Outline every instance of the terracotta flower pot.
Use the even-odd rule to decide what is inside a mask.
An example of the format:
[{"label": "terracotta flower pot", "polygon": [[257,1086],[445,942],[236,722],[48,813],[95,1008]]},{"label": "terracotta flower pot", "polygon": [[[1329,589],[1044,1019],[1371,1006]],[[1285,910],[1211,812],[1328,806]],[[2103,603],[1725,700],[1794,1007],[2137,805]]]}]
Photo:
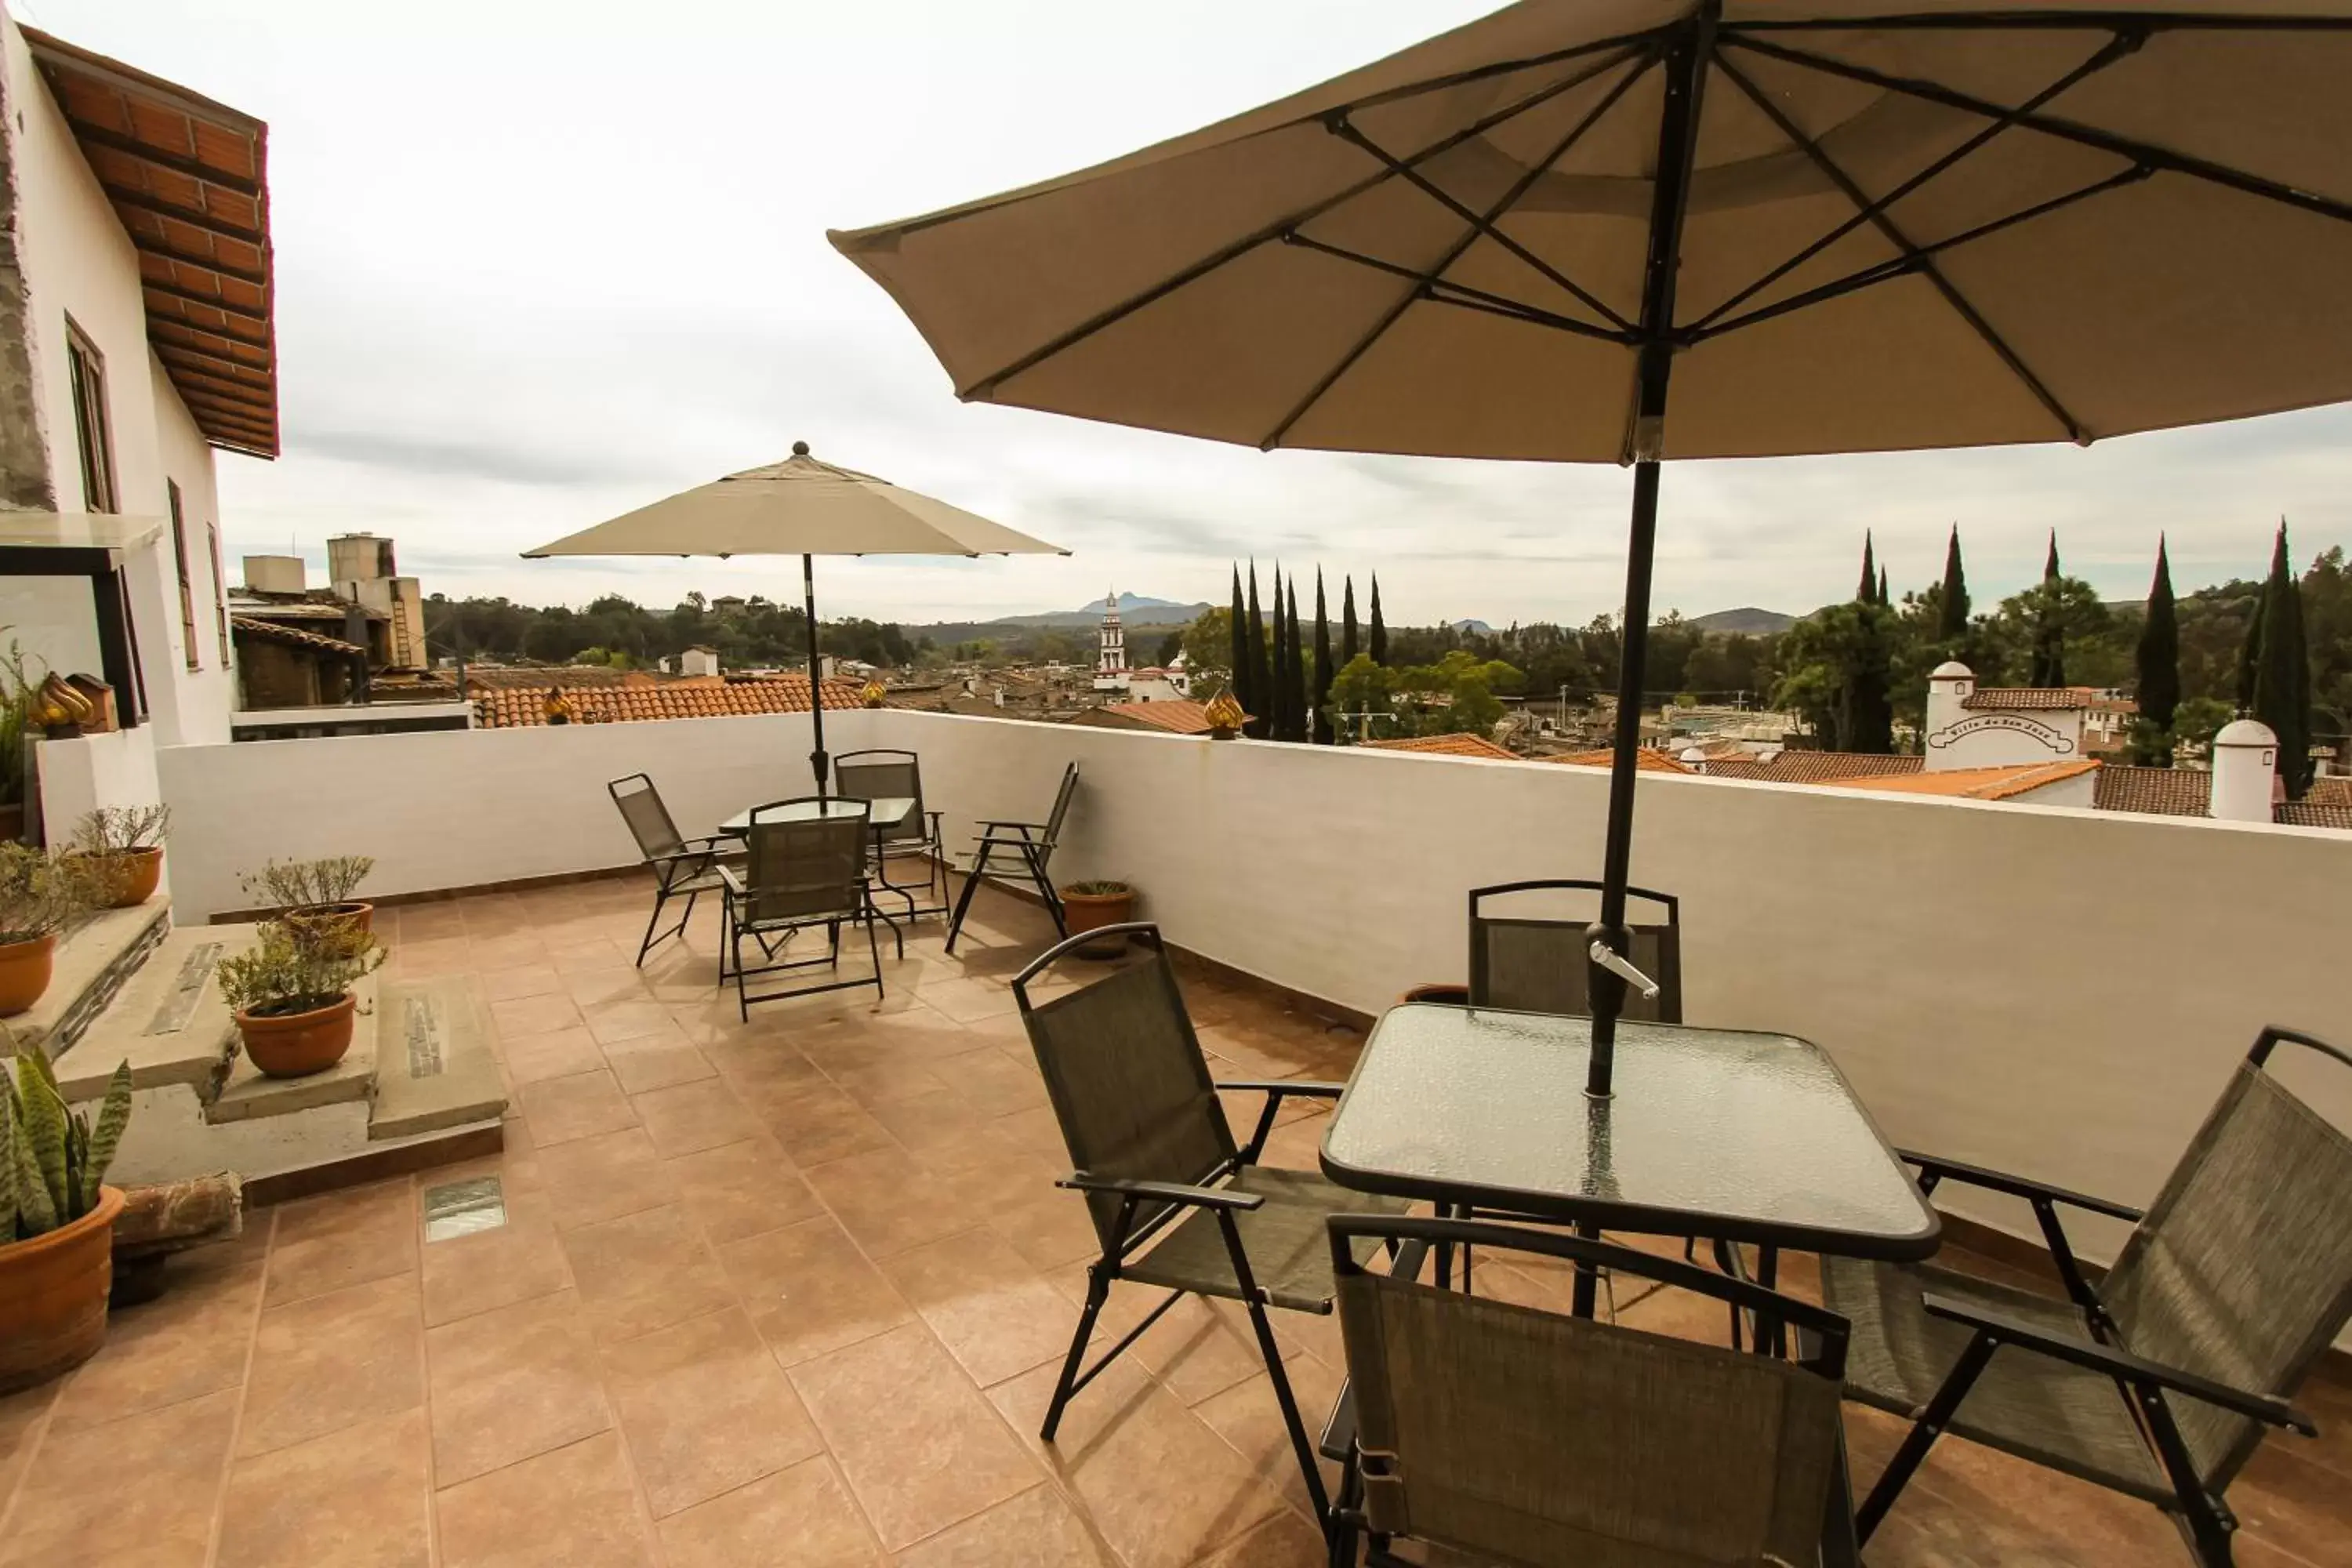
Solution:
[{"label": "terracotta flower pot", "polygon": [[247,1054],[259,1071],[273,1078],[293,1078],[325,1070],[340,1062],[352,1043],[356,999],[348,993],[329,1005],[298,1013],[257,1015],[247,1010],[235,1014]]},{"label": "terracotta flower pot", "polygon": [[30,1387],[76,1367],[95,1353],[105,1339],[111,1274],[111,1230],[125,1200],[119,1188],[101,1186],[100,1203],[89,1214],[50,1233],[0,1247],[0,1394]]},{"label": "terracotta flower pot", "polygon": [[50,982],[57,940],[55,933],[47,933],[29,941],[0,944],[0,1017],[26,1012],[38,1001]]},{"label": "terracotta flower pot", "polygon": [[1411,987],[1399,997],[1400,1005],[1423,1004],[1436,1004],[1466,1006],[1469,1001],[1468,986],[1456,984],[1424,984]]},{"label": "terracotta flower pot", "polygon": [[[1067,931],[1072,936],[1106,926],[1125,923],[1131,919],[1135,898],[1132,889],[1114,894],[1080,893],[1064,888],[1057,890],[1064,906]],[[1076,951],[1079,956],[1097,959],[1117,958],[1126,951],[1126,938],[1122,935],[1080,945]]]},{"label": "terracotta flower pot", "polygon": [[346,928],[358,933],[372,932],[373,904],[361,900],[285,911],[283,919],[289,927]]},{"label": "terracotta flower pot", "polygon": [[159,887],[163,851],[161,845],[97,855],[103,872],[104,884],[110,894],[109,909],[131,908],[144,903]]}]

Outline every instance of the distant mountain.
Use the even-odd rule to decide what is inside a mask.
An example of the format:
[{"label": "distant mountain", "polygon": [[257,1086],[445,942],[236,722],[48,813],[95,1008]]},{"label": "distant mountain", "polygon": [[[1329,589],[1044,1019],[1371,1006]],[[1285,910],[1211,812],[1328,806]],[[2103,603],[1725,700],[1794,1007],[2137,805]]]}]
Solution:
[{"label": "distant mountain", "polygon": [[1799,620],[1797,616],[1752,606],[1716,612],[1689,618],[1685,624],[1703,632],[1751,635],[1773,635],[1785,631]]},{"label": "distant mountain", "polygon": [[[1123,592],[1118,596],[1120,616],[1125,626],[1186,626],[1213,606],[1206,603],[1186,605]],[[1076,610],[1011,616],[998,618],[989,624],[1002,626],[1071,627],[1097,626],[1103,616],[1106,601],[1094,601]]]},{"label": "distant mountain", "polygon": [[1448,623],[1450,629],[1459,632],[1485,635],[1490,635],[1494,629],[1488,623],[1474,618],[1465,618]]}]

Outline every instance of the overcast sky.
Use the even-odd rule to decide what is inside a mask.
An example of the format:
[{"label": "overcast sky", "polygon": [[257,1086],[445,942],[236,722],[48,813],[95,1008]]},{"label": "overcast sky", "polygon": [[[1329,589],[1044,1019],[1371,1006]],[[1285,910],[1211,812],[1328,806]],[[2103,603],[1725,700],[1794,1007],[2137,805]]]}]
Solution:
[{"label": "overcast sky", "polygon": [[[954,401],[944,374],[893,305],[824,242],[824,231],[901,217],[1093,163],[1307,85],[1493,8],[1478,0],[1197,0],[1168,6],[1050,0],[525,5],[514,0],[365,5],[301,0],[8,0],[17,16],[268,120],[285,454],[277,463],[221,457],[223,525],[236,552],[299,549],[320,563],[330,533],[388,533],[429,591],[577,603],[610,590],[664,605],[688,591],[793,594],[783,563],[522,563],[518,551],[715,476],[782,457],[792,441],[1073,548],[1071,560],[833,563],[821,567],[824,614],[915,621],[1079,605],[1108,585],[1171,599],[1223,598],[1234,555],[1379,574],[1391,621],[1586,619],[1620,599],[1629,475],[1613,468],[1257,452]],[[2291,519],[2298,562],[2352,533],[2352,411],[2335,409],[2074,448],[1681,465],[1666,472],[1655,605],[1693,614],[1748,604],[1797,612],[1850,594],[1866,526],[1901,589],[1939,572],[1946,527],[1959,524],[1980,604],[2036,576],[2053,524],[2068,566],[2114,598],[2142,595],[2160,528],[2182,587],[2262,569],[2277,517]]]}]

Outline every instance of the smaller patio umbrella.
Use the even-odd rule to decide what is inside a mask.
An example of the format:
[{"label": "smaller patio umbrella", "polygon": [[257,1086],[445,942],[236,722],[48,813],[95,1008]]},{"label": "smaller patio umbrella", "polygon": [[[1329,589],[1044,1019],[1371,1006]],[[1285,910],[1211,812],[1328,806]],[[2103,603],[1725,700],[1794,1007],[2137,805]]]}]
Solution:
[{"label": "smaller patio umbrella", "polygon": [[1069,554],[1068,551],[875,477],[816,460],[801,440],[786,460],[721,478],[522,553],[526,557],[798,555],[802,557],[814,739],[810,759],[819,795],[828,787],[828,760],[824,742],[821,667],[814,586],[815,555],[962,555],[1031,553]]}]

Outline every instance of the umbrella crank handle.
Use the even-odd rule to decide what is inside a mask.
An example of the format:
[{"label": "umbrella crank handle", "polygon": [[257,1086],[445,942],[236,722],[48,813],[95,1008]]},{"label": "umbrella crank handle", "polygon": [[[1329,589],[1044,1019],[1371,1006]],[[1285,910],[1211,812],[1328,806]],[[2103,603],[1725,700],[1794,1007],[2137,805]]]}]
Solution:
[{"label": "umbrella crank handle", "polygon": [[1601,941],[1595,938],[1589,945],[1589,957],[1592,963],[1612,973],[1636,989],[1645,1000],[1655,1000],[1661,994],[1661,985]]}]

